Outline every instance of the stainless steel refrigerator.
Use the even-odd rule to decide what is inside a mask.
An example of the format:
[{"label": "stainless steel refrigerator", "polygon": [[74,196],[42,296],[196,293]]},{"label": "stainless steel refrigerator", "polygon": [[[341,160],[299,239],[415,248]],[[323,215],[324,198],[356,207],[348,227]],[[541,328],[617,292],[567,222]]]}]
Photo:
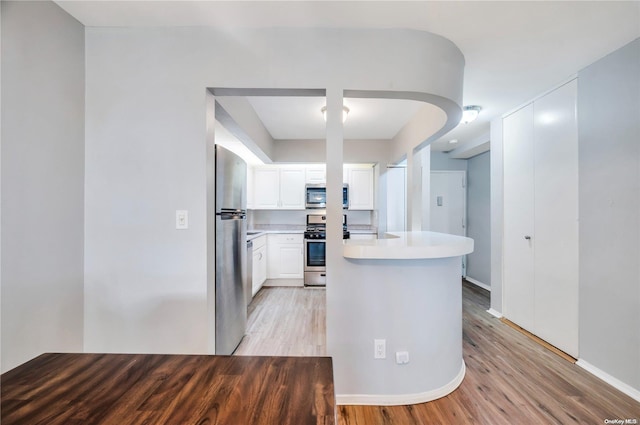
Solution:
[{"label": "stainless steel refrigerator", "polygon": [[216,225],[215,229],[216,239],[215,319],[215,353],[221,355],[232,354],[242,339],[246,330],[247,318],[247,310],[245,294],[246,276],[246,163],[238,156],[220,146],[216,146]]}]

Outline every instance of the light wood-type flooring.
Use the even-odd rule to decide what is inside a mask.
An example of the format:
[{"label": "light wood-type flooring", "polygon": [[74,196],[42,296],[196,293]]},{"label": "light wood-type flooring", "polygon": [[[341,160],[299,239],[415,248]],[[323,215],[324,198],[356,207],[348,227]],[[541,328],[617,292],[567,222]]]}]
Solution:
[{"label": "light wood-type flooring", "polygon": [[278,287],[264,287],[257,293],[249,307],[247,331],[241,343],[234,354],[239,355],[300,356],[326,356],[325,329],[326,301],[324,288]]},{"label": "light wood-type flooring", "polygon": [[[485,424],[489,425],[514,424],[604,424],[606,419],[631,419],[627,424],[640,423],[640,404],[582,369],[553,353],[487,313],[489,302],[488,292],[465,282],[463,286],[463,350],[467,371],[463,382],[459,388],[446,397],[427,403],[408,406],[338,406],[338,425],[370,425]],[[238,349],[238,354],[255,355],[324,355],[325,313],[324,291],[316,289],[292,288],[264,288],[256,297],[251,305],[248,335]]]}]

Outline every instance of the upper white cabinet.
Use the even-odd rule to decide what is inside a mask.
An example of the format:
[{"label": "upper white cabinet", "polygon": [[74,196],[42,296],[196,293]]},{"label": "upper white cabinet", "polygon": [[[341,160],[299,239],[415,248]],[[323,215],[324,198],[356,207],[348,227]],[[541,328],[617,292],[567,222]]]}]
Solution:
[{"label": "upper white cabinet", "polygon": [[343,169],[343,182],[349,185],[349,210],[374,210],[374,175],[373,168],[368,165],[345,165]]},{"label": "upper white cabinet", "polygon": [[[248,174],[248,197],[247,204],[249,209],[267,210],[272,209],[295,210],[305,209],[305,184],[326,184],[326,168],[324,164],[308,165],[295,165],[266,165],[253,168]],[[349,185],[349,210],[374,210],[374,171],[371,165],[354,165],[343,165],[343,182]]]},{"label": "upper white cabinet", "polygon": [[322,184],[326,183],[326,166],[323,164],[319,164],[317,165],[311,165],[306,167],[305,180],[306,184]]},{"label": "upper white cabinet", "polygon": [[305,195],[304,191],[305,183],[305,171],[304,167],[285,166],[263,166],[254,168],[253,175],[253,200],[252,204],[254,209],[286,209],[290,210],[305,209]]},{"label": "upper white cabinet", "polygon": [[503,263],[504,311],[505,317],[573,356],[578,357],[578,147],[576,113],[577,81],[573,80],[503,119],[504,167],[504,236]]}]

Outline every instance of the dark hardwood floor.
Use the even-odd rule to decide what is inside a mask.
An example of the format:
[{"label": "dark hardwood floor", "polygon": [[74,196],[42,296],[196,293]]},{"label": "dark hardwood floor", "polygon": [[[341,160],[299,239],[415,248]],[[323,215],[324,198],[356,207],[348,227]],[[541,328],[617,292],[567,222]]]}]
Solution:
[{"label": "dark hardwood floor", "polygon": [[0,414],[3,425],[269,425],[335,425],[335,405],[331,359],[318,357],[269,357],[141,354],[74,354],[46,353],[2,375]]}]

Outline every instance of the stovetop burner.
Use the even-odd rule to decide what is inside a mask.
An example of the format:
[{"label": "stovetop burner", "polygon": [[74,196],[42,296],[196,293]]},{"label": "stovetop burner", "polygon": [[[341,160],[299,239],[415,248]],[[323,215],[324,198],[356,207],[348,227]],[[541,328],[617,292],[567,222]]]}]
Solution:
[{"label": "stovetop burner", "polygon": [[[307,239],[321,240],[326,239],[326,216],[317,214],[308,214],[307,217],[307,228],[304,234],[304,238]],[[343,239],[350,239],[350,234],[347,229],[346,215],[343,215]]]},{"label": "stovetop burner", "polygon": [[[326,228],[308,228],[304,233],[304,239],[315,239],[319,240],[326,239]],[[350,239],[350,232],[343,227],[343,239]]]}]

